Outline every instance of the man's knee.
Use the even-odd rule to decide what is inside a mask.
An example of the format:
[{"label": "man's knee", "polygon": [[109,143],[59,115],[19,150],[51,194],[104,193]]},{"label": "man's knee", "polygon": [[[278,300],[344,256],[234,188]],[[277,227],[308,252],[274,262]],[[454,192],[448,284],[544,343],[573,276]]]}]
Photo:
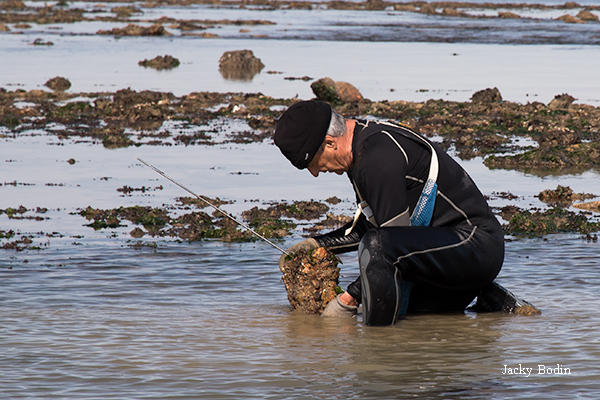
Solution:
[{"label": "man's knee", "polygon": [[363,236],[359,248],[359,263],[361,278],[361,287],[363,307],[363,320],[368,325],[389,325],[395,323],[399,315],[403,313],[401,298],[401,292],[402,279],[401,274],[392,263],[385,259],[382,243],[383,233],[378,229],[371,229]]},{"label": "man's knee", "polygon": [[359,247],[359,264],[364,265],[368,264],[370,260],[374,259],[378,259],[383,260],[384,255],[383,250],[384,235],[381,229],[375,228],[367,231],[363,236],[360,242]]}]

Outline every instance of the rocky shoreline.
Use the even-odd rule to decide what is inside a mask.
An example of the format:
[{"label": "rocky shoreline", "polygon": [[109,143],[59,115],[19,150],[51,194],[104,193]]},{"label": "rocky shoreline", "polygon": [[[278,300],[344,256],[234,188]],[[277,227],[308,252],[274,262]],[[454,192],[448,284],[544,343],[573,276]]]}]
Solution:
[{"label": "rocky shoreline", "polygon": [[[282,111],[299,99],[276,99],[257,93],[228,93],[196,92],[178,97],[166,92],[122,90],[98,93],[69,93],[64,91],[22,90],[8,91],[0,88],[0,127],[5,128],[0,137],[16,140],[33,129],[65,141],[85,139],[93,144],[111,148],[134,146],[211,145],[234,143],[271,142],[276,120]],[[503,101],[498,89],[485,89],[474,94],[470,102],[431,100],[424,102],[374,102],[352,93],[350,84],[341,86],[350,97],[338,97],[335,91],[319,91],[325,86],[312,84],[316,97],[328,100],[337,111],[347,117],[388,119],[405,124],[433,139],[462,159],[481,157],[488,168],[513,169],[539,175],[579,172],[600,167],[600,108],[577,103],[567,94],[558,95],[548,105],[536,102],[524,104]],[[137,226],[129,234],[134,238],[171,238],[188,241],[211,239],[230,241],[255,240],[252,235],[217,213],[207,214],[197,200],[183,198],[174,206],[158,208],[134,206],[107,210],[82,208],[76,213],[88,221],[87,225],[96,230],[120,227],[125,220]],[[508,236],[542,236],[555,233],[576,233],[591,241],[596,241],[600,225],[597,221],[598,207],[593,205],[577,212],[568,210],[573,204],[595,198],[597,194],[573,193],[572,189],[560,187],[541,192],[538,199],[548,204],[548,209],[521,209],[515,206],[506,206],[494,211],[505,221],[504,230]],[[299,221],[304,221],[304,236],[343,225],[351,217],[331,214],[329,205],[340,201],[333,198],[324,202],[316,201],[272,204],[265,208],[254,207],[242,213],[242,219],[267,238],[280,238],[292,235]],[[20,250],[35,248],[30,235],[0,230],[1,248]],[[12,219],[44,218],[43,206],[34,211],[16,206],[0,211]],[[247,129],[222,135],[209,127],[217,121],[222,124],[246,123]],[[160,190],[161,188],[134,188],[125,186],[119,189],[124,195],[136,191]],[[165,123],[182,125],[186,130],[164,128]],[[510,194],[496,194],[490,197],[509,198]],[[526,147],[518,144],[526,139]]]},{"label": "rocky shoreline", "polygon": [[[438,2],[412,1],[399,3],[380,0],[369,0],[360,2],[337,0],[319,2],[303,1],[247,0],[150,0],[143,3],[131,0],[110,0],[106,2],[109,6],[92,1],[77,2],[81,4],[90,3],[92,8],[79,8],[63,0],[51,5],[46,2],[25,2],[21,0],[5,0],[0,5],[0,32],[21,33],[30,28],[32,24],[44,25],[51,24],[67,24],[79,22],[102,22],[129,23],[125,28],[102,29],[94,33],[98,35],[129,36],[168,36],[176,34],[183,36],[196,36],[206,38],[220,37],[218,33],[206,32],[207,29],[231,25],[239,26],[276,25],[274,21],[241,19],[233,20],[194,20],[163,17],[153,19],[144,17],[144,11],[167,6],[187,7],[201,5],[213,8],[264,10],[339,10],[370,11],[393,11],[467,19],[519,19],[536,21],[540,19],[520,15],[519,11],[539,10],[564,11],[565,13],[553,19],[564,23],[573,24],[598,23],[600,6],[596,5],[580,5],[574,1],[558,5],[552,5],[521,3],[477,3],[444,1]],[[51,41],[31,44],[52,45]],[[128,4],[132,5],[119,5],[112,7],[110,3]],[[573,15],[572,10],[578,10],[577,15]],[[247,34],[251,31],[242,28]]]},{"label": "rocky shoreline", "polygon": [[[325,9],[340,10],[379,11],[384,10],[410,12],[432,15],[442,15],[446,17],[519,19],[524,17],[505,9],[520,10],[565,10],[582,9],[576,16],[563,15],[556,19],[569,23],[598,22],[598,16],[595,12],[600,11],[600,5],[581,5],[575,2],[553,5],[511,2],[501,3],[476,3],[457,1],[422,1],[392,2],[380,0],[352,1],[336,0],[319,2],[311,1],[261,0],[152,0],[141,3],[134,0],[109,0],[102,3],[133,4],[125,6],[108,7],[111,15],[107,15],[104,5],[94,1],[84,0],[77,3],[91,3],[94,7],[90,10],[70,6],[67,1],[60,1],[54,4],[39,1],[39,6],[34,0],[31,6],[20,0],[5,0],[0,6],[0,10],[4,11],[0,16],[0,23],[36,23],[40,24],[59,23],[69,23],[87,21],[97,21],[120,22],[124,21],[145,22],[155,22],[161,24],[179,24],[173,29],[181,29],[189,31],[206,29],[205,25],[220,25],[232,23],[242,25],[272,24],[272,22],[260,20],[246,21],[215,21],[209,20],[195,21],[166,18],[159,20],[151,20],[140,18],[144,8],[149,9],[165,6],[186,7],[196,5],[207,5],[214,8],[228,8],[278,10],[321,10]],[[501,10],[495,15],[473,14],[461,10]]]}]

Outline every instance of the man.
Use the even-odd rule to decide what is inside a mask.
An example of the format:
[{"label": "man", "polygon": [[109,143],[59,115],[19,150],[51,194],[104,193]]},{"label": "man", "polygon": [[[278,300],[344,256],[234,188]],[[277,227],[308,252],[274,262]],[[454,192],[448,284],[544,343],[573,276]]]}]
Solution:
[{"label": "man", "polygon": [[[329,316],[355,315],[359,304],[363,303],[363,321],[368,325],[390,325],[407,312],[462,312],[482,290],[500,287],[492,282],[501,269],[504,256],[504,238],[500,224],[491,211],[485,199],[467,173],[448,155],[435,144],[405,127],[390,123],[346,119],[338,114],[326,103],[318,101],[304,101],[293,104],[278,120],[274,139],[284,156],[299,169],[307,169],[315,178],[322,172],[346,173],[355,191],[359,210],[353,222],[330,233],[310,238],[288,249],[290,253],[298,250],[325,247],[336,253],[358,249],[360,277],[328,305],[322,315]],[[492,304],[488,309],[498,309],[499,304]]]}]

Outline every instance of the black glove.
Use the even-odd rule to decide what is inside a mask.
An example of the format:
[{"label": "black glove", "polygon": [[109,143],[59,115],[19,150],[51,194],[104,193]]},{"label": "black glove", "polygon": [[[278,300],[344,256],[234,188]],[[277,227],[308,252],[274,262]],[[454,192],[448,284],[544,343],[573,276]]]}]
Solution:
[{"label": "black glove", "polygon": [[[304,250],[309,251],[320,247],[319,243],[313,238],[309,238],[292,246],[285,251],[290,255],[300,250]],[[284,271],[284,265],[287,255],[283,253],[279,260],[279,267],[282,273]]]}]

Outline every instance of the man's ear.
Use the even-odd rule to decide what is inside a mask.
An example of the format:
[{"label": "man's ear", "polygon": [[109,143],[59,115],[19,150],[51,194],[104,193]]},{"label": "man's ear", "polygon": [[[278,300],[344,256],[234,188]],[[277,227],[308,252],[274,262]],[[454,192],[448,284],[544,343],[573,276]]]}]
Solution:
[{"label": "man's ear", "polygon": [[329,135],[326,135],[324,142],[325,142],[325,147],[328,147],[333,149],[334,151],[337,147],[337,139]]}]

